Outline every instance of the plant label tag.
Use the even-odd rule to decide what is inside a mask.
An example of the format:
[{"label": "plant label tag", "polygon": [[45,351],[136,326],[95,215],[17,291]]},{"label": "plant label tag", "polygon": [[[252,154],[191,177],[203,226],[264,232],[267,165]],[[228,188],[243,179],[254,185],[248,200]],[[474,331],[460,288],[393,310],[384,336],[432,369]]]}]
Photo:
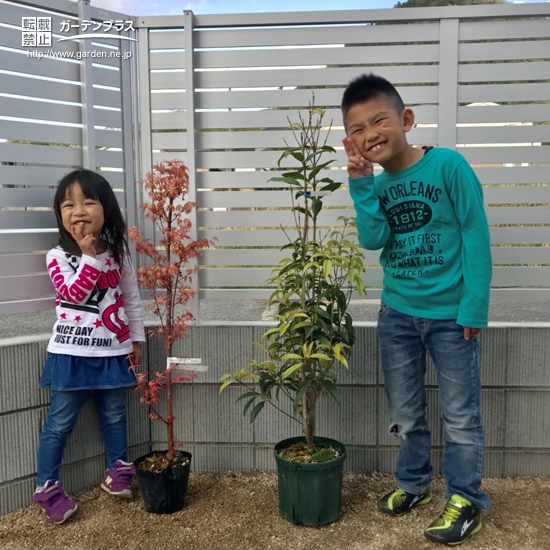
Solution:
[{"label": "plant label tag", "polygon": [[200,372],[207,372],[209,367],[205,365],[198,365],[194,364],[192,365],[184,364],[179,364],[181,365],[176,365],[175,368],[179,370],[193,371]]},{"label": "plant label tag", "polygon": [[198,358],[189,358],[171,357],[167,357],[167,368],[171,368],[172,365],[174,365],[176,369],[183,370],[195,371],[200,372],[206,372],[209,367],[201,364],[202,359]]},{"label": "plant label tag", "polygon": [[172,357],[168,357],[167,359],[167,363],[178,364],[200,365],[202,363],[202,359],[200,358],[192,358]]},{"label": "plant label tag", "polygon": [[332,191],[306,191],[305,190],[304,195],[306,198],[317,197],[321,197],[331,195]]}]

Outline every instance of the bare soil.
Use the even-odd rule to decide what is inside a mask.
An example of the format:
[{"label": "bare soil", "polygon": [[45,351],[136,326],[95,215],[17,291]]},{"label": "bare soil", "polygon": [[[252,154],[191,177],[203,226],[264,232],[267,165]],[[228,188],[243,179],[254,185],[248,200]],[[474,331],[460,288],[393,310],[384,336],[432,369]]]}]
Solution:
[{"label": "bare soil", "polygon": [[[97,486],[73,496],[80,508],[64,525],[52,525],[37,506],[30,506],[0,518],[0,549],[5,550],[132,550],[258,550],[271,549],[376,550],[417,549],[436,550],[442,547],[425,539],[423,531],[441,512],[444,504],[441,498],[444,488],[441,478],[435,478],[433,501],[398,519],[386,516],[376,510],[376,500],[394,487],[393,476],[372,472],[344,474],[341,518],[336,523],[320,528],[298,527],[281,518],[278,512],[276,473],[255,471],[220,473],[191,472],[185,509],[171,515],[147,514],[138,493],[132,501],[109,496]],[[492,507],[482,518],[484,528],[460,547],[471,550],[548,550],[550,546],[550,477],[518,477],[484,480],[484,487],[492,501]]]}]

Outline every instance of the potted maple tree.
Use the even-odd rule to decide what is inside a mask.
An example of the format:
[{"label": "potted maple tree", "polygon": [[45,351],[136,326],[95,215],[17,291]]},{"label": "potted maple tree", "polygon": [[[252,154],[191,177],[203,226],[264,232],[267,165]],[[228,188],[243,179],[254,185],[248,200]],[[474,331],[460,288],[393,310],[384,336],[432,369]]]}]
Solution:
[{"label": "potted maple tree", "polygon": [[279,160],[279,167],[292,161],[286,172],[269,180],[290,186],[296,233],[293,239],[285,229],[289,242],[281,248],[289,253],[273,270],[273,276],[266,281],[266,286],[274,288],[268,304],[275,307],[277,324],[262,335],[267,344],[255,343],[265,354],[265,360],[249,361],[249,366],[221,377],[221,391],[236,382],[247,389],[239,398],[244,402],[244,414],[250,413],[250,422],[254,420],[267,403],[300,424],[304,436],[287,439],[278,443],[274,450],[278,473],[279,507],[281,515],[296,524],[321,525],[334,521],[339,517],[343,463],[346,457],[346,447],[338,441],[315,436],[316,409],[320,396],[329,396],[340,403],[340,395],[336,384],[338,368],[345,368],[355,339],[354,329],[348,308],[353,291],[362,294],[363,255],[358,244],[353,219],[339,216],[336,227],[322,219],[324,197],[337,190],[341,184],[322,174],[335,160],[326,160],[326,155],[335,154],[335,149],[326,144],[330,128],[323,125],[324,111],[312,102],[305,117],[301,112],[297,121],[290,126],[296,144],[286,147]]},{"label": "potted maple tree", "polygon": [[[193,240],[190,235],[191,222],[188,216],[197,205],[185,198],[189,190],[189,173],[185,164],[178,159],[156,164],[143,181],[149,200],[141,205],[145,217],[151,220],[160,237],[157,244],[141,235],[137,227],[130,227],[129,239],[135,243],[136,251],[146,258],[146,263],[137,270],[138,283],[150,291],[153,301],[145,307],[159,317],[159,326],[148,331],[163,343],[167,358],[173,358],[173,344],[185,335],[193,320],[193,315],[186,307],[189,301],[198,292],[190,286],[198,271],[197,261],[201,256],[201,249],[214,244],[207,239]],[[176,370],[176,365],[167,360],[165,367],[156,369],[153,377],[144,372],[136,372],[138,383],[136,389],[140,394],[140,401],[150,407],[150,418],[165,423],[167,450],[151,452],[135,461],[137,480],[147,511],[158,513],[171,513],[183,508],[190,468],[191,454],[177,449],[174,433],[173,394],[179,385],[190,380],[194,375],[190,372]],[[160,409],[162,393],[164,396],[164,413]]]}]

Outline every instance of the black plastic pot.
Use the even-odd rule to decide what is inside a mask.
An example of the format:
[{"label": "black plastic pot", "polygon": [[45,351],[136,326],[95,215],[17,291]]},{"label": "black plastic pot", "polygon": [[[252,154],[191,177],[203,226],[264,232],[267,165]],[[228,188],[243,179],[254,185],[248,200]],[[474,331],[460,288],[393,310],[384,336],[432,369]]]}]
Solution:
[{"label": "black plastic pot", "polygon": [[280,457],[278,453],[283,449],[295,443],[304,442],[305,437],[296,437],[281,441],[275,446],[274,451],[277,467],[278,478],[279,510],[282,517],[297,525],[320,526],[336,521],[340,515],[343,464],[346,459],[346,448],[342,443],[328,438],[315,437],[313,442],[317,445],[329,445],[343,453],[340,457],[323,463],[298,463]]},{"label": "black plastic pot", "polygon": [[170,514],[183,509],[188,483],[190,468],[191,454],[183,451],[176,451],[175,455],[187,457],[189,461],[187,464],[174,467],[159,473],[141,469],[138,468],[138,464],[145,459],[153,454],[166,451],[154,451],[135,460],[134,464],[136,468],[136,477],[145,508],[149,512],[160,514]]}]

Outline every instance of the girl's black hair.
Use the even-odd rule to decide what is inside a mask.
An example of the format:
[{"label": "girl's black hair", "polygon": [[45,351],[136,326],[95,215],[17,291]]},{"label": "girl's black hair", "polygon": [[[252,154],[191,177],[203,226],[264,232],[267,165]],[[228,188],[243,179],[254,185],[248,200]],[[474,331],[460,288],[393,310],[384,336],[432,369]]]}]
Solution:
[{"label": "girl's black hair", "polygon": [[399,114],[405,109],[405,107],[401,97],[394,86],[389,81],[382,77],[371,73],[369,74],[363,74],[351,81],[344,92],[341,105],[344,117],[346,116],[350,108],[356,104],[363,103],[381,96],[385,96],[388,101]]},{"label": "girl's black hair", "polygon": [[60,235],[59,244],[62,249],[79,257],[82,253],[76,242],[68,231],[63,227],[61,211],[61,204],[65,198],[68,188],[74,183],[78,183],[81,187],[84,196],[90,199],[99,201],[103,207],[104,215],[104,223],[100,238],[106,242],[117,263],[121,266],[128,251],[128,243],[126,237],[127,227],[114,193],[110,185],[104,177],[97,173],[86,169],[81,169],[70,172],[59,181],[54,200],[54,210]]}]

